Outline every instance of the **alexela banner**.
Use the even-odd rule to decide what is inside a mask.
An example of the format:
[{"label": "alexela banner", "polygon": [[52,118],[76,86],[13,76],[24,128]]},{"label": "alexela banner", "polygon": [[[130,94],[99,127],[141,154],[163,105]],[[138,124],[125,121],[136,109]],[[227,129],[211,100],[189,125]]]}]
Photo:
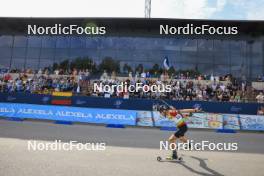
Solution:
[{"label": "alexela banner", "polygon": [[112,124],[135,125],[136,119],[136,111],[126,110],[99,109],[93,108],[84,108],[64,106],[37,105],[28,104],[6,103],[0,103],[0,117],[5,117],[28,118],[35,119],[58,120],[65,121],[80,122],[95,123]]},{"label": "alexela banner", "polygon": [[[116,124],[134,126],[143,126],[166,127],[175,127],[175,123],[173,121],[166,118],[162,117],[160,113],[156,111],[143,111],[127,110],[111,109],[91,108],[66,106],[44,105],[27,104],[13,103],[0,103],[0,117],[12,117],[24,119],[24,118],[29,119],[54,120],[77,122],[93,123],[100,124]],[[189,128],[223,129],[246,130],[260,131],[264,131],[264,116],[254,115],[229,114],[209,113],[193,113],[193,115],[187,119],[187,123]]]}]

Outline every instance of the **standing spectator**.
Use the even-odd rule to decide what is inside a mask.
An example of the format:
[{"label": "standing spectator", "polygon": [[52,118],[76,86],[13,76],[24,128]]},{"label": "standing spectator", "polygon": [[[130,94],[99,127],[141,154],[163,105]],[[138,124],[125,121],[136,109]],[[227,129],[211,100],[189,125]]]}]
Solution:
[{"label": "standing spectator", "polygon": [[144,70],[141,74],[141,78],[146,78],[146,74]]},{"label": "standing spectator", "polygon": [[256,97],[257,102],[259,103],[263,103],[264,101],[264,96],[262,92],[260,92]]}]

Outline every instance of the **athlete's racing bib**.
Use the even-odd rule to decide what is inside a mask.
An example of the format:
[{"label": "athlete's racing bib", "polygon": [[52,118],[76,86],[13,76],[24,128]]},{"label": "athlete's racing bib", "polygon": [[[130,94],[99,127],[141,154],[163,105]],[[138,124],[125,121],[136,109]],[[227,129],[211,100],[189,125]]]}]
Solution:
[{"label": "athlete's racing bib", "polygon": [[177,127],[181,126],[185,124],[185,118],[180,114],[178,114],[175,116],[176,117],[172,119],[176,125]]}]

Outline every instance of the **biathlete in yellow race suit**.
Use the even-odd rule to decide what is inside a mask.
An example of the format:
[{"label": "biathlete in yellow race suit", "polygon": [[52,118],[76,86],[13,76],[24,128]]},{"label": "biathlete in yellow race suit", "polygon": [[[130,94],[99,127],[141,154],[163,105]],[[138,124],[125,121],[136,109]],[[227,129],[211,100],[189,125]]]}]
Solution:
[{"label": "biathlete in yellow race suit", "polygon": [[[174,122],[177,128],[177,131],[173,134],[170,137],[168,141],[172,144],[176,145],[176,142],[178,138],[181,142],[186,143],[188,142],[188,140],[185,136],[185,132],[186,133],[188,129],[186,121],[188,119],[186,118],[190,116],[190,113],[199,112],[201,110],[197,109],[186,109],[176,110],[174,107],[170,106],[170,109],[162,112],[160,113],[162,114],[166,117]],[[172,156],[166,158],[169,159],[177,159],[177,154],[176,150],[174,150],[173,149]],[[183,115],[184,112],[184,114],[189,113],[188,115]],[[175,146],[172,148],[176,148],[176,146]]]}]

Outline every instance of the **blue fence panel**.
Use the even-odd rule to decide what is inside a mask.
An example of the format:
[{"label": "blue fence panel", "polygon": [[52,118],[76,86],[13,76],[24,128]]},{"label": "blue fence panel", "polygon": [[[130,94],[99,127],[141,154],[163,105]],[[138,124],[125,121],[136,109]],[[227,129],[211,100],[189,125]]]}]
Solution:
[{"label": "blue fence panel", "polygon": [[249,130],[260,131],[264,131],[264,118],[263,116],[259,116],[255,115],[254,116],[250,115],[239,115],[239,116],[241,123],[241,130]]},{"label": "blue fence panel", "polygon": [[[0,117],[15,119],[31,119],[50,120],[68,122],[81,122],[101,124],[106,124],[114,126],[120,125],[143,126],[170,127],[175,127],[175,123],[165,118],[161,118],[158,112],[127,110],[92,108],[75,107],[67,106],[45,105],[39,105],[16,103],[0,103]],[[213,129],[236,130],[249,130],[264,131],[264,117],[256,115],[227,114],[201,113],[194,113],[189,119],[188,124],[190,128],[206,128]]]},{"label": "blue fence panel", "polygon": [[241,114],[256,114],[259,107],[262,106],[263,106],[263,104],[253,103],[238,103],[222,102],[218,102],[198,101],[169,101],[169,105],[170,104],[180,109],[185,108],[197,106],[197,105],[201,107],[204,111],[208,112],[221,113]]},{"label": "blue fence panel", "polygon": [[26,93],[0,93],[0,102],[20,103],[35,104],[45,104],[47,105],[51,104],[51,95],[34,94]]},{"label": "blue fence panel", "polygon": [[[100,108],[115,109],[138,110],[147,111],[151,111],[153,107],[153,104],[165,104],[165,102],[160,100],[146,99],[134,99],[112,98],[95,97],[77,96],[71,97],[72,102],[72,106],[81,107]],[[215,113],[238,114],[248,114],[255,115],[260,107],[264,105],[264,104],[252,103],[241,103],[219,102],[197,101],[177,101],[167,100],[166,103],[172,105],[178,109],[187,108],[191,108],[196,106],[200,106],[204,111],[209,112]],[[47,105],[51,104],[52,95],[29,94],[23,93],[14,93],[10,94],[6,93],[0,93],[0,102],[20,103],[35,104],[43,104]]]},{"label": "blue fence panel", "polygon": [[136,125],[136,111],[126,110],[113,110],[107,109],[85,108],[76,107],[62,106],[38,105],[27,104],[11,103],[0,103],[0,117],[8,117],[27,118],[36,119],[55,120],[68,121],[77,122],[100,123],[109,124]]},{"label": "blue fence panel", "polygon": [[75,106],[86,107],[98,107],[103,108],[120,109],[139,110],[152,110],[153,102],[152,100],[138,99],[130,99],[116,98],[112,98],[94,97],[74,96],[72,97],[73,103],[71,103]]},{"label": "blue fence panel", "polygon": [[[153,106],[153,104],[165,104],[164,101],[147,99],[132,99],[112,98],[90,97],[80,97],[77,96],[73,97],[73,105],[76,106],[92,107],[111,108],[121,109],[140,110],[152,110]],[[242,114],[256,114],[260,106],[263,106],[263,104],[253,103],[241,103],[219,102],[197,101],[173,101],[169,100],[165,103],[172,105],[177,108],[180,109],[187,108],[191,108],[195,106],[200,106],[204,111],[209,112],[219,113]]]}]

